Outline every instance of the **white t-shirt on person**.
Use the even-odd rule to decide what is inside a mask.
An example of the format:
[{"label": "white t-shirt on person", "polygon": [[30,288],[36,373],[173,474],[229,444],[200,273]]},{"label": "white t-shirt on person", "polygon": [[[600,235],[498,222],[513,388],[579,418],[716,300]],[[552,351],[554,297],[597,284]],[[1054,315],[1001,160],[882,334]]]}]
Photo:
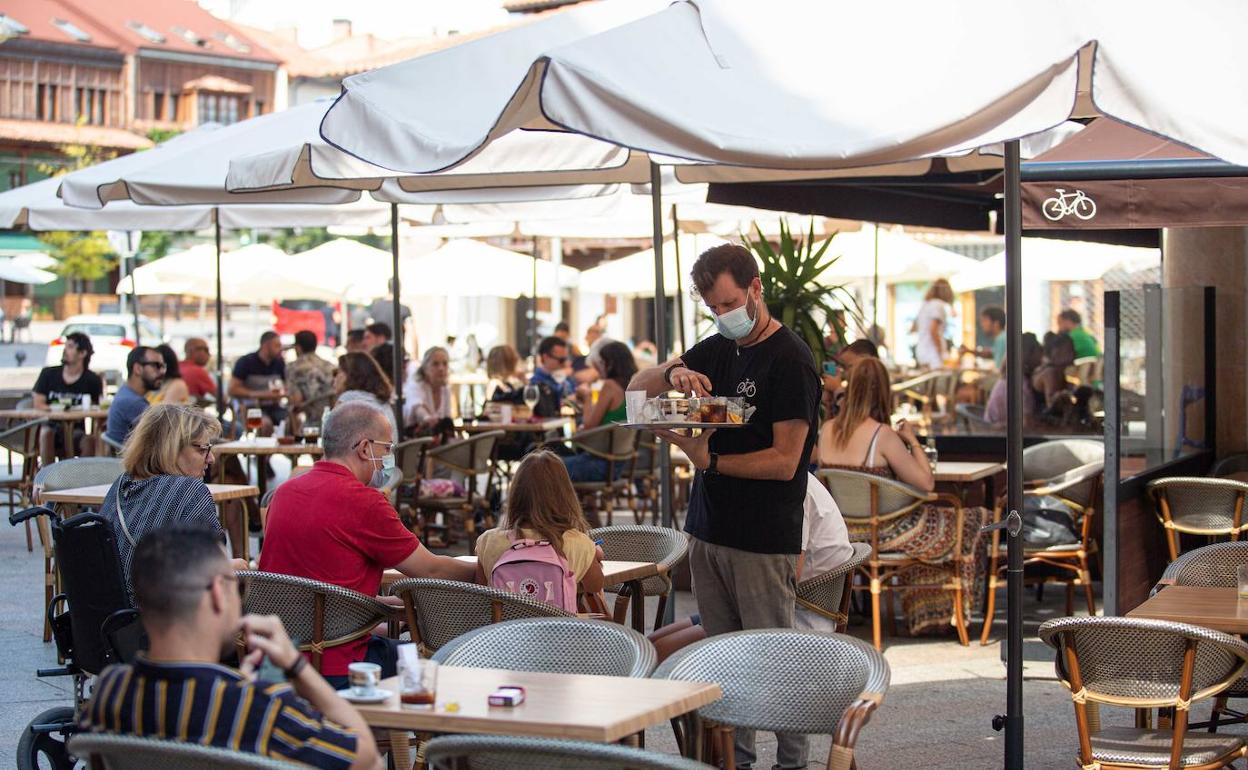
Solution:
[{"label": "white t-shirt on person", "polygon": [[[844,520],[832,495],[818,478],[808,473],[802,534],[802,549],[803,555],[801,577],[803,581],[825,573],[846,562],[853,555],[853,549]],[[798,605],[795,616],[795,627],[804,630],[833,631],[835,623],[831,620]]]},{"label": "white t-shirt on person", "polygon": [[[930,368],[941,368],[944,364],[945,353],[943,336],[951,311],[950,305],[942,300],[934,298],[924,301],[919,311],[916,320],[916,325],[918,338],[915,349],[916,361],[919,366]],[[941,338],[939,345],[932,339],[931,328],[933,321],[939,321],[941,326],[940,332]]]}]

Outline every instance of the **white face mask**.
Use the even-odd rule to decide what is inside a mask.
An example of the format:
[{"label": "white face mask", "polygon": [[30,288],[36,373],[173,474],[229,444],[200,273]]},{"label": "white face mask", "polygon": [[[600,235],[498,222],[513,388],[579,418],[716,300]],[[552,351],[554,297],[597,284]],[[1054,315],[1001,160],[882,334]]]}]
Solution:
[{"label": "white face mask", "polygon": [[384,485],[387,479],[388,471],[396,467],[396,461],[393,452],[379,457],[375,456],[372,449],[373,443],[369,442],[369,458],[372,463],[381,462],[381,467],[373,470],[370,482],[370,486],[375,487],[380,487]]},{"label": "white face mask", "polygon": [[750,302],[748,291],[746,303],[741,306],[716,317],[715,321],[717,329],[721,335],[731,340],[738,340],[748,337],[753,331],[757,321],[757,310],[754,317],[750,317],[748,309]]}]

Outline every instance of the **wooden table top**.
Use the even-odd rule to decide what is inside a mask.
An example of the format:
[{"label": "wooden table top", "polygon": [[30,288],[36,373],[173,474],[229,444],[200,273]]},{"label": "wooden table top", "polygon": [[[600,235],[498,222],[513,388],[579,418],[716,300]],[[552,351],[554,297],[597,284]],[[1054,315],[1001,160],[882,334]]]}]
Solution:
[{"label": "wooden table top", "polygon": [[[603,560],[603,568],[605,583],[609,586],[659,575],[663,571],[658,564],[649,562]],[[395,570],[391,569],[384,572],[381,584],[383,588],[407,576]],[[454,557],[459,560],[475,564],[477,560],[477,556],[465,555]]]},{"label": "wooden table top", "polygon": [[466,433],[478,433],[496,430],[519,433],[529,432],[542,433],[559,430],[574,418],[568,417],[546,419],[536,422],[514,422],[508,423],[479,421],[475,422],[464,422],[459,429]]},{"label": "wooden table top", "polygon": [[997,462],[977,462],[943,461],[938,460],[934,479],[938,482],[969,483],[984,479],[1005,471],[1004,464]]},{"label": "wooden table top", "polygon": [[240,440],[213,445],[213,452],[219,454],[246,454],[259,456],[266,455],[306,455],[319,456],[323,454],[323,448],[317,444],[304,444],[298,441],[292,444],[285,445],[264,443],[259,443],[249,440]]},{"label": "wooden table top", "polygon": [[[723,696],[718,684],[656,679],[531,672],[442,666],[438,674],[436,702],[432,708],[405,708],[399,703],[397,678],[382,680],[381,687],[394,693],[386,702],[374,705],[356,704],[356,708],[371,727],[409,730],[418,732],[492,734],[560,738],[611,743],[714,702]],[[500,686],[517,686],[525,688],[525,702],[515,707],[489,707],[486,697]],[[447,704],[455,704],[451,712]]]},{"label": "wooden table top", "polygon": [[22,420],[45,419],[55,421],[80,421],[86,419],[105,419],[108,415],[108,408],[93,407],[88,410],[73,408],[65,410],[54,411],[50,410],[46,411],[34,409],[0,409],[0,419],[18,419]]},{"label": "wooden table top", "polygon": [[[43,502],[88,505],[101,505],[111,485],[103,484],[42,493],[40,497]],[[223,484],[207,484],[214,501],[219,502],[230,500],[257,496],[259,492],[258,487],[251,485]]]},{"label": "wooden table top", "polygon": [[1128,617],[1147,618],[1189,623],[1233,634],[1248,633],[1248,600],[1238,600],[1237,588],[1221,587],[1168,586],[1128,613]]}]

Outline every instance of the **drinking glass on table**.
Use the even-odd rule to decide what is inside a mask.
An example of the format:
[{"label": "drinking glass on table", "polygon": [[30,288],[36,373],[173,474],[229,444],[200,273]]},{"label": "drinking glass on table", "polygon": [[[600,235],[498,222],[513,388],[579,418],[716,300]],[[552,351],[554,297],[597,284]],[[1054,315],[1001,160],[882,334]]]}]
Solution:
[{"label": "drinking glass on table", "polygon": [[1237,576],[1237,595],[1239,599],[1248,599],[1248,565],[1239,565],[1236,570]]},{"label": "drinking glass on table", "polygon": [[540,391],[537,385],[526,385],[523,392],[523,401],[529,408],[531,416],[540,399]]},{"label": "drinking glass on table", "polygon": [[246,409],[245,418],[245,427],[251,434],[251,439],[254,440],[258,437],[258,430],[263,426],[263,414],[261,409],[257,407],[250,407]]}]

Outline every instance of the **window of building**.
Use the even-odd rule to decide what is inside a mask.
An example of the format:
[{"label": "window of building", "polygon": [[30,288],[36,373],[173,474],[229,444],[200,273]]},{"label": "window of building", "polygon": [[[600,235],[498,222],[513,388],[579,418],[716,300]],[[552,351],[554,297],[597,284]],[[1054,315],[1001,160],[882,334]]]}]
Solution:
[{"label": "window of building", "polygon": [[41,83],[36,86],[36,119],[54,122],[60,120],[60,111],[58,101],[57,86]]},{"label": "window of building", "polygon": [[155,120],[166,120],[171,119],[171,116],[166,115],[165,111],[166,103],[166,94],[157,90],[153,95],[153,111],[152,115]]},{"label": "window of building", "polygon": [[14,18],[6,14],[0,13],[0,34],[11,37],[14,36],[29,34],[29,28]]},{"label": "window of building", "polygon": [[193,31],[187,28],[180,26],[174,26],[170,30],[193,45],[200,47],[204,47],[208,45],[208,40],[199,36]]},{"label": "window of building", "polygon": [[250,53],[251,47],[232,33],[227,32],[217,31],[214,36],[230,48],[240,53]]},{"label": "window of building", "polygon": [[198,124],[215,123],[226,125],[238,122],[243,115],[243,105],[240,97],[232,94],[201,92],[198,96]]},{"label": "window of building", "polygon": [[65,19],[53,18],[51,23],[71,38],[79,42],[88,42],[92,39],[89,34],[73,23]]},{"label": "window of building", "polygon": [[141,22],[131,20],[126,23],[127,27],[135,32],[148,41],[162,44],[166,42],[166,37],[155,29]]},{"label": "window of building", "polygon": [[179,111],[181,103],[181,94],[169,94],[169,119],[176,121],[182,119],[179,114]]}]

